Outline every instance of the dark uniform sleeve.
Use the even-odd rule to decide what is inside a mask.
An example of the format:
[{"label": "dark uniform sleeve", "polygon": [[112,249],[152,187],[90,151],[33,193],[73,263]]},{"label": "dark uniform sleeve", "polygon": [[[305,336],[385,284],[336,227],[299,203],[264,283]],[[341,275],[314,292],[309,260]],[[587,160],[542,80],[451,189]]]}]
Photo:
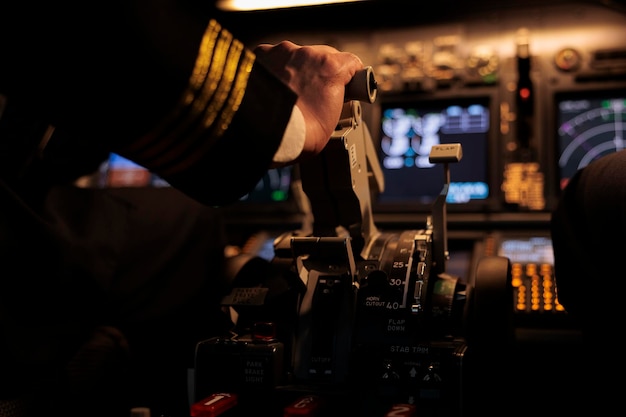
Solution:
[{"label": "dark uniform sleeve", "polygon": [[76,2],[32,2],[16,5],[0,13],[0,91],[10,104],[17,103],[33,117],[55,126],[77,141],[90,141],[96,146],[116,152],[150,169],[193,198],[208,205],[220,205],[232,202],[249,192],[267,170],[278,147],[297,96],[257,61],[254,54],[206,12],[198,12],[191,1],[155,0],[96,2],[84,10],[76,10]]}]

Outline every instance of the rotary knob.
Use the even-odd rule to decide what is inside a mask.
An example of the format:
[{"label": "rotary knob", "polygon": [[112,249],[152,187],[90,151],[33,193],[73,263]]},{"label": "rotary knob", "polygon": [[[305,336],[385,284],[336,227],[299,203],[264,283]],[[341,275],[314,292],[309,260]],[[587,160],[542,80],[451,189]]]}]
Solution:
[{"label": "rotary knob", "polygon": [[581,63],[581,55],[576,49],[572,48],[564,48],[557,52],[554,59],[554,62],[557,68],[562,71],[568,72],[576,70],[580,67]]}]

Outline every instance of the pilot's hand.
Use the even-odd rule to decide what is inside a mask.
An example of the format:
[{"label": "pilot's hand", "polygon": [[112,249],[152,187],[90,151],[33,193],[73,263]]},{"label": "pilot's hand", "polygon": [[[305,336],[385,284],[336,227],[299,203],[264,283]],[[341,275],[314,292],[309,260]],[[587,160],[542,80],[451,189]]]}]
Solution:
[{"label": "pilot's hand", "polygon": [[300,159],[317,154],[325,147],[333,133],[339,121],[344,102],[345,87],[358,71],[364,68],[361,59],[353,53],[342,52],[328,45],[301,46],[288,41],[284,41],[275,45],[265,44],[260,45],[255,49],[255,53],[264,60],[266,64],[298,94],[297,106],[303,114],[306,126],[306,137]]}]

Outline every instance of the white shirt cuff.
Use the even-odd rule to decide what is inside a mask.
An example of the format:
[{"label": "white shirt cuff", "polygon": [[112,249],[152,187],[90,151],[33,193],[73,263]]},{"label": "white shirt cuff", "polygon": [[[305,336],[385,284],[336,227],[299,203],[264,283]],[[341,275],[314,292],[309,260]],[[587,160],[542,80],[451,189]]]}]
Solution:
[{"label": "white shirt cuff", "polygon": [[273,158],[273,162],[278,164],[291,163],[299,157],[304,147],[306,133],[306,129],[304,117],[298,107],[294,105],[288,124],[279,147]]}]

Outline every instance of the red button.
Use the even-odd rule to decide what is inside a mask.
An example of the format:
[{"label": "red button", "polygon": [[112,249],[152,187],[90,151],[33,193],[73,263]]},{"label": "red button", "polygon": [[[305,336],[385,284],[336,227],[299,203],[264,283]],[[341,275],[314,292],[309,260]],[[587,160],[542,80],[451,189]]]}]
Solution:
[{"label": "red button", "polygon": [[193,404],[190,411],[190,417],[216,417],[237,405],[237,395],[229,393],[215,393],[204,399]]}]

